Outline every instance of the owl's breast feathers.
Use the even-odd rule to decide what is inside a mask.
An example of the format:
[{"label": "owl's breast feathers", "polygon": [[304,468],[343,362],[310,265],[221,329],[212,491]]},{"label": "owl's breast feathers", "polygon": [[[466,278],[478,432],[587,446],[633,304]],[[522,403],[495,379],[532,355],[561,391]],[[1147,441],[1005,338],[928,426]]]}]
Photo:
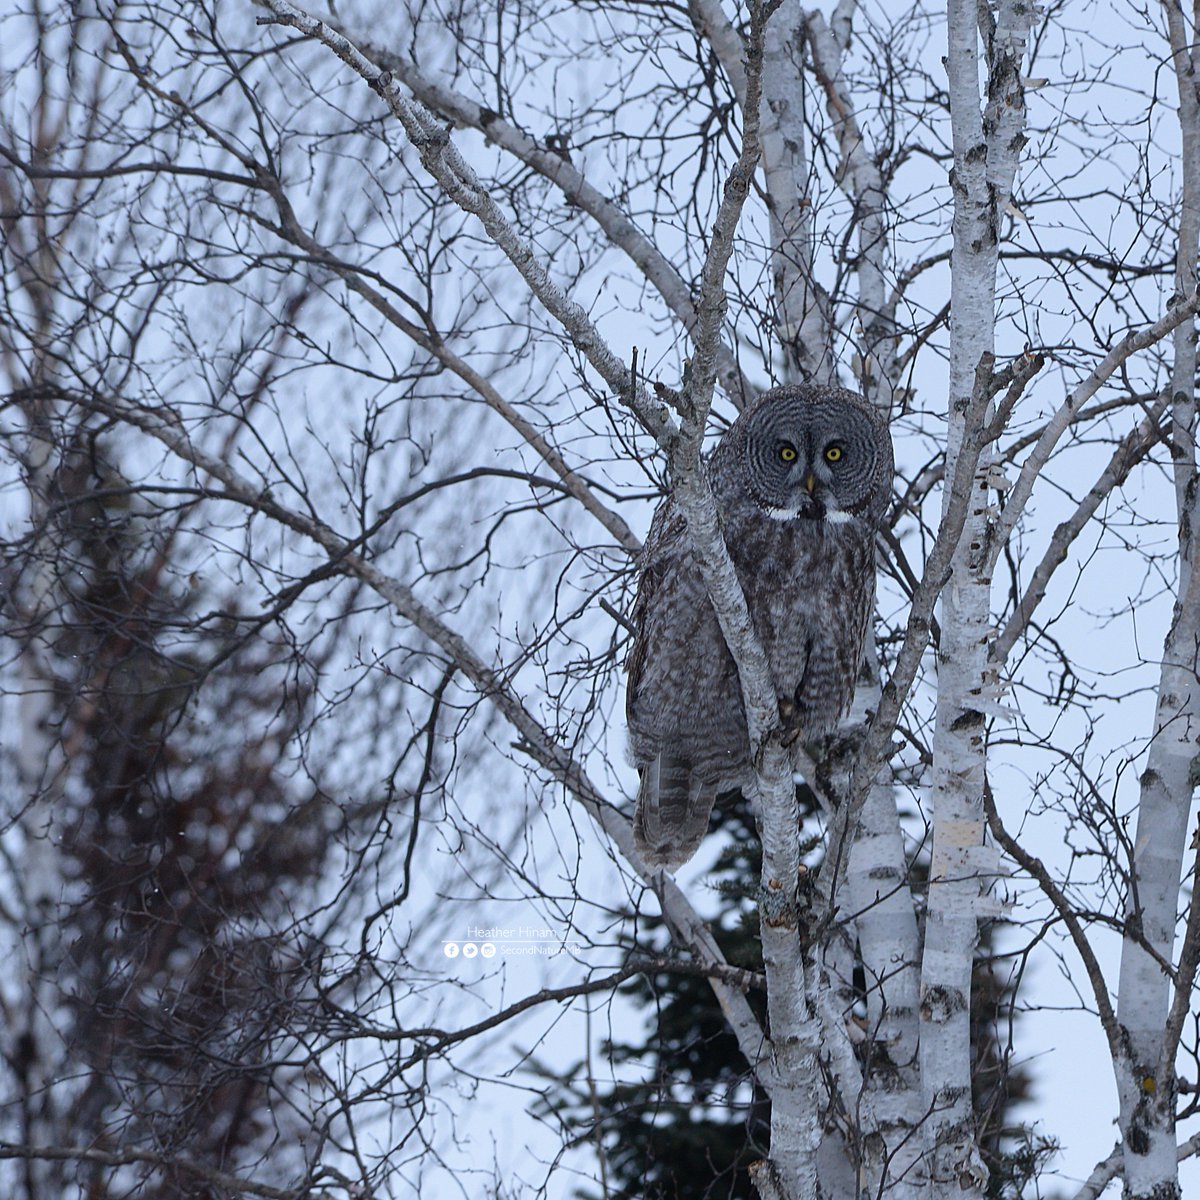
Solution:
[{"label": "owl's breast feathers", "polygon": [[[817,736],[833,728],[850,703],[874,596],[874,535],[866,521],[831,522],[807,519],[784,522],[764,519],[758,505],[742,502],[722,512],[723,532],[781,701],[791,702],[810,726],[805,736]],[[695,742],[697,755],[720,764],[749,751],[739,679],[689,543],[684,517],[669,498],[656,515],[643,552],[638,594],[630,617],[636,631],[627,660],[627,711],[634,761],[641,766],[668,743]]]}]

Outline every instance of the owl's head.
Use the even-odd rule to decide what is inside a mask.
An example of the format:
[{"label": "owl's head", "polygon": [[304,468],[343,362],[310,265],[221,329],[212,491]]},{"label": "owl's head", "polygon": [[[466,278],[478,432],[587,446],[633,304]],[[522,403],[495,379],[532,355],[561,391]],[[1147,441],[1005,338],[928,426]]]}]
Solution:
[{"label": "owl's head", "polygon": [[764,393],[740,416],[727,437],[740,461],[741,472],[752,496],[768,515],[778,520],[813,519],[838,524],[861,518],[873,523],[881,518],[890,494],[893,470],[893,451],[886,421],[863,397],[844,389],[807,385],[782,386]]}]

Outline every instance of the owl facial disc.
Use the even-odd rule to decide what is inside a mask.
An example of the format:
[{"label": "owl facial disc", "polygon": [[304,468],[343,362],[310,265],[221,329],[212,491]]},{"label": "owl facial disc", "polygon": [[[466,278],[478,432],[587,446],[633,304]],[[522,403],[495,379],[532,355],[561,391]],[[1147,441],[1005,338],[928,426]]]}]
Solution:
[{"label": "owl facial disc", "polygon": [[841,527],[861,521],[867,508],[876,501],[874,484],[880,472],[879,442],[875,416],[860,398],[848,393],[823,393],[784,390],[765,396],[756,409],[744,415],[737,443],[743,487],[772,521],[801,521]]}]

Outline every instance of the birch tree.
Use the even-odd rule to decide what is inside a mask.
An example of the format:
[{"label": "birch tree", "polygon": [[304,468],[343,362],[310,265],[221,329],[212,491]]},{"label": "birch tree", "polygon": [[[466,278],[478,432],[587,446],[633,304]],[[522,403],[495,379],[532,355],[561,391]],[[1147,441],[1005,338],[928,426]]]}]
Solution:
[{"label": "birch tree", "polygon": [[[543,1078],[563,1036],[595,1087],[598,1012],[619,1023],[622,983],[684,975],[711,987],[743,1063],[722,1104],[769,1106],[769,1139],[750,1174],[762,1200],[1017,1196],[1023,1188],[1160,1200],[1181,1194],[1178,1165],[1195,1151],[1200,1059],[1192,992],[1200,951],[1193,798],[1200,778],[1195,384],[1200,147],[1193,12],[1104,10],[1129,26],[1118,41],[1023,0],[873,8],[782,0],[302,7],[287,0],[15,10],[0,25],[6,586],[6,723],[5,932],[23,970],[6,978],[1,1149],[12,1195],[552,1195],[607,1182],[601,1108],[585,1138],[546,1120]],[[878,615],[853,712],[835,737],[802,749],[795,775],[765,658],[723,540],[704,464],[710,440],[763,387],[803,379],[851,385],[890,415],[900,470],[883,537]],[[724,959],[702,857],[676,880],[640,861],[629,824],[634,777],[623,756],[620,668],[640,534],[665,489],[673,490],[741,681],[756,769],[761,971]],[[1020,1145],[1025,1174],[992,1178],[983,1152],[972,987],[985,933],[1017,1006],[1055,1008],[1040,966],[1056,963],[1111,1062],[1118,1146],[1056,1181],[1052,1137]],[[544,971],[472,956],[511,933],[498,911],[558,949]],[[149,898],[138,824],[161,829],[174,891]],[[627,907],[662,921],[669,943],[613,926]],[[478,1156],[481,1126],[535,1114]],[[135,1029],[155,1063],[107,1051]],[[103,987],[92,986],[113,946],[130,959]],[[1067,1052],[1032,1073],[1068,1074]]]}]

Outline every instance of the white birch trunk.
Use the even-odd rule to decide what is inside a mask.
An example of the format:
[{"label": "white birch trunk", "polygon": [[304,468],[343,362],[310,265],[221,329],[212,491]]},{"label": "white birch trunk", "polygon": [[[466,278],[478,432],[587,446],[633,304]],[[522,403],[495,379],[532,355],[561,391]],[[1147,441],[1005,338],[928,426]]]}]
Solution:
[{"label": "white birch trunk", "polygon": [[840,147],[839,177],[843,190],[854,205],[857,216],[858,257],[856,266],[858,342],[855,371],[860,392],[887,413],[891,411],[896,384],[895,330],[886,282],[885,262],[887,247],[884,188],[879,166],[865,145],[842,70],[842,57],[848,47],[855,7],[853,0],[841,0],[830,26],[818,10],[809,17],[808,30],[815,70],[827,97],[827,110]]},{"label": "white birch trunk", "polygon": [[768,197],[773,276],[779,337],[787,352],[785,381],[806,380],[830,384],[834,379],[832,348],[832,320],[827,299],[814,277],[811,211],[804,119],[803,51],[805,15],[799,0],[784,0],[766,26],[762,77],[761,132],[763,169]]},{"label": "white birch trunk", "polygon": [[[1119,980],[1118,1019],[1126,1052],[1115,1064],[1120,1102],[1120,1125],[1124,1141],[1125,1195],[1132,1200],[1165,1200],[1179,1196],[1175,1124],[1175,1045],[1163,1044],[1171,998],[1171,982],[1156,959],[1139,944],[1142,938],[1167,962],[1173,958],[1182,869],[1196,769],[1200,756],[1200,654],[1200,572],[1192,571],[1176,605],[1172,627],[1166,641],[1155,716],[1155,735],[1141,783],[1131,876],[1137,892],[1129,898]],[[1193,502],[1193,519],[1200,516]]]},{"label": "white birch trunk", "polygon": [[[874,1195],[882,1191],[896,1200],[919,1195],[923,1188],[919,1128],[925,1112],[917,1063],[920,936],[908,878],[908,868],[894,792],[884,776],[870,790],[852,837],[846,881],[846,904],[853,913],[867,989],[868,1070],[858,1081],[867,1102],[856,1107],[871,1119],[859,1129],[864,1181]],[[887,245],[884,189],[878,165],[866,147],[841,64],[850,46],[855,0],[841,0],[829,24],[819,11],[809,15],[807,28],[814,73],[826,96],[826,107],[840,149],[838,181],[858,216],[856,379],[861,392],[886,414],[891,412],[897,384],[894,324],[885,282]],[[856,708],[878,707],[878,683],[864,688],[856,698]],[[870,677],[877,680],[880,667],[872,650]]]},{"label": "white birch trunk", "polygon": [[[981,869],[993,865],[984,849],[985,701],[994,689],[994,670],[988,660],[991,626],[986,479],[992,457],[986,446],[976,465],[970,510],[954,556],[950,583],[943,596],[932,797],[934,834],[921,988],[921,1072],[929,1116],[926,1125],[931,1197],[982,1197],[987,1177],[975,1138],[970,1071],[970,988],[981,906]],[[1000,214],[1011,190],[1024,120],[1019,63],[1030,15],[1021,0],[1002,0],[986,57],[988,101],[986,113],[980,110],[980,7],[971,0],[949,0],[947,61],[954,156],[952,182],[954,193],[947,481],[952,480],[964,440],[973,433],[965,424],[975,390],[990,381]]]},{"label": "white birch trunk", "polygon": [[757,773],[763,854],[760,930],[768,992],[773,1081],[769,1177],[755,1181],[761,1193],[796,1200],[818,1200],[822,1193],[817,1163],[822,1138],[819,1115],[821,1027],[809,1001],[798,924],[797,889],[800,861],[791,759],[782,744],[773,683],[740,586],[726,550],[706,477],[697,458],[692,466],[682,462],[675,483],[675,498],[687,520],[690,537],[723,633],[738,665]]},{"label": "white birch trunk", "polygon": [[[1152,740],[1140,791],[1118,990],[1118,1012],[1122,1051],[1114,1064],[1120,1103],[1119,1123],[1122,1132],[1125,1194],[1131,1200],[1166,1200],[1179,1195],[1175,1122],[1177,1035],[1165,1037],[1173,987],[1157,960],[1173,961],[1181,881],[1193,792],[1200,777],[1200,573],[1195,570],[1195,536],[1200,514],[1195,465],[1195,376],[1197,363],[1195,318],[1191,316],[1174,329],[1171,387],[1173,457],[1180,536],[1179,592],[1163,652]],[[1175,283],[1178,300],[1195,288],[1200,210],[1200,106],[1195,65],[1185,19],[1175,0],[1165,3],[1178,92],[1181,139],[1182,197]],[[1156,953],[1157,959],[1141,945],[1143,939]],[[1177,985],[1190,989],[1190,978]]]},{"label": "white birch trunk", "polygon": [[[700,450],[715,378],[714,346],[718,343],[726,309],[725,275],[740,212],[762,153],[760,119],[769,109],[761,93],[769,41],[782,16],[775,11],[762,30],[763,8],[754,4],[746,52],[742,150],[729,176],[704,266],[698,307],[699,325],[679,444],[670,455],[675,499],[686,520],[693,550],[726,642],[737,664],[754,764],[763,853],[760,901],[760,932],[767,985],[773,1080],[770,1159],[754,1181],[765,1200],[822,1200],[817,1156],[821,1146],[821,1025],[806,976],[798,907],[799,839],[791,758],[782,741],[776,690],[741,587],[728,554]],[[784,34],[794,27],[783,17]]]},{"label": "white birch trunk", "polygon": [[897,1200],[919,1196],[924,1189],[920,1162],[922,1146],[919,1130],[925,1112],[918,1068],[919,932],[908,879],[902,832],[892,786],[881,782],[872,787],[861,812],[850,854],[846,883],[847,906],[857,915],[855,920],[867,991],[867,1036],[872,1045],[870,1067],[866,1079],[877,1138],[867,1143],[867,1173],[876,1189],[883,1185],[883,1194]]}]

